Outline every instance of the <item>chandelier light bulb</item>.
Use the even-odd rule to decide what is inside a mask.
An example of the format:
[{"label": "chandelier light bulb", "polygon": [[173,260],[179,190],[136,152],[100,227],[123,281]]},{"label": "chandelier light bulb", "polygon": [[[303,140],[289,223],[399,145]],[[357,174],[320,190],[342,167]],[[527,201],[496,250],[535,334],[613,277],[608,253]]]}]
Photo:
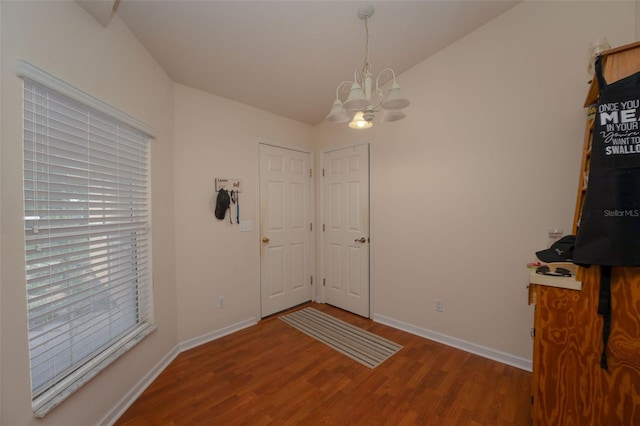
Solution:
[{"label": "chandelier light bulb", "polygon": [[353,120],[349,123],[349,127],[356,129],[364,129],[371,128],[373,124],[372,123],[371,121],[367,121],[364,116],[364,112],[360,111],[355,114]]}]

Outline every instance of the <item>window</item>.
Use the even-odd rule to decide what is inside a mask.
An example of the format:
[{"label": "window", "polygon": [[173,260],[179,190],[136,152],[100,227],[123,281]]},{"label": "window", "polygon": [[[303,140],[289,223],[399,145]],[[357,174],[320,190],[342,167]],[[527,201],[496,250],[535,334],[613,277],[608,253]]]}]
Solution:
[{"label": "window", "polygon": [[[26,272],[32,395],[36,415],[43,415],[152,330],[151,287],[150,214],[148,183],[149,134],[117,118],[122,117],[135,124],[135,120],[26,63],[20,63],[24,80],[24,192]],[[81,101],[85,99],[100,108],[94,108]],[[60,93],[59,88],[76,98]]]}]

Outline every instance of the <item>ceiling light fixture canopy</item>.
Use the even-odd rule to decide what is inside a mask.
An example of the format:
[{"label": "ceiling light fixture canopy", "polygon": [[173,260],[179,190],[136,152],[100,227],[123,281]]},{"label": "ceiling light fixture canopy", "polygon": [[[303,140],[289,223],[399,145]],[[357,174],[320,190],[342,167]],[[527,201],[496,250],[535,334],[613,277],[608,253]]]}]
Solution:
[{"label": "ceiling light fixture canopy", "polygon": [[[395,72],[390,68],[383,69],[377,76],[375,80],[375,90],[373,90],[373,77],[369,60],[369,41],[368,20],[374,13],[373,5],[361,6],[357,16],[365,22],[365,33],[366,37],[364,66],[359,72],[355,69],[353,81],[343,81],[336,87],[336,98],[326,120],[330,122],[339,123],[350,121],[349,127],[359,129],[372,127],[375,114],[381,109],[385,111],[381,121],[386,123],[400,120],[407,115],[401,111],[411,103],[401,94],[400,87],[396,81]],[[339,97],[341,90],[348,95],[343,104]]]}]

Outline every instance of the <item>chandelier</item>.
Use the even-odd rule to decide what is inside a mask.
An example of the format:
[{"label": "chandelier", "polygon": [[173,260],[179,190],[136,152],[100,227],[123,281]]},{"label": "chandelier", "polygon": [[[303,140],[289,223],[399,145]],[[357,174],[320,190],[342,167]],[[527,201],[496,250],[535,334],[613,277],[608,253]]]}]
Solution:
[{"label": "chandelier", "polygon": [[[336,98],[326,120],[330,122],[341,123],[349,121],[349,127],[359,129],[370,128],[376,113],[385,110],[381,122],[390,122],[400,120],[406,116],[402,110],[408,106],[410,102],[402,96],[399,86],[396,81],[395,72],[390,68],[382,69],[375,79],[375,90],[373,90],[373,77],[369,60],[369,41],[368,20],[374,13],[373,5],[361,6],[358,12],[358,17],[364,21],[366,38],[365,47],[365,59],[363,68],[359,72],[355,69],[353,81],[343,81],[336,87]],[[339,97],[341,90],[348,95],[343,104]]]}]

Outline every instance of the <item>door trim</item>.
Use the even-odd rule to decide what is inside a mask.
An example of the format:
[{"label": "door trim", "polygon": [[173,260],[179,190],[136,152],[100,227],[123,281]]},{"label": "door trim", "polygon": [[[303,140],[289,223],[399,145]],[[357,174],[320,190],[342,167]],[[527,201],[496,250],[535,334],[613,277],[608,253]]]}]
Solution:
[{"label": "door trim", "polygon": [[310,245],[312,252],[310,256],[311,260],[310,270],[313,275],[312,301],[318,301],[318,281],[322,281],[318,277],[319,272],[317,268],[318,263],[316,254],[317,252],[317,240],[316,236],[317,232],[316,191],[316,183],[317,176],[316,169],[315,152],[311,149],[301,146],[288,144],[272,139],[261,137],[256,137],[255,182],[256,194],[255,201],[256,221],[254,230],[255,254],[257,261],[256,292],[256,318],[262,319],[261,292],[261,255],[262,220],[260,206],[260,145],[266,145],[309,154],[310,158],[309,162],[313,172],[313,177],[309,186],[309,210],[314,229],[311,233],[311,241]]},{"label": "door trim", "polygon": [[368,146],[369,156],[369,240],[369,318],[373,318],[374,314],[374,287],[373,264],[374,245],[370,241],[375,241],[374,228],[374,215],[372,207],[373,203],[373,185],[372,160],[374,155],[373,150],[373,144],[369,141],[361,142],[326,147],[319,152],[318,159],[319,164],[317,173],[318,195],[319,199],[316,203],[317,209],[316,214],[318,226],[316,227],[317,231],[317,239],[316,252],[319,253],[317,260],[317,271],[319,291],[318,294],[318,302],[322,303],[326,303],[326,290],[322,283],[323,273],[325,266],[324,252],[323,248],[324,244],[324,235],[321,229],[324,219],[324,215],[321,201],[324,193],[324,181],[321,175],[325,166],[324,159],[326,153],[347,148],[364,145]]}]

